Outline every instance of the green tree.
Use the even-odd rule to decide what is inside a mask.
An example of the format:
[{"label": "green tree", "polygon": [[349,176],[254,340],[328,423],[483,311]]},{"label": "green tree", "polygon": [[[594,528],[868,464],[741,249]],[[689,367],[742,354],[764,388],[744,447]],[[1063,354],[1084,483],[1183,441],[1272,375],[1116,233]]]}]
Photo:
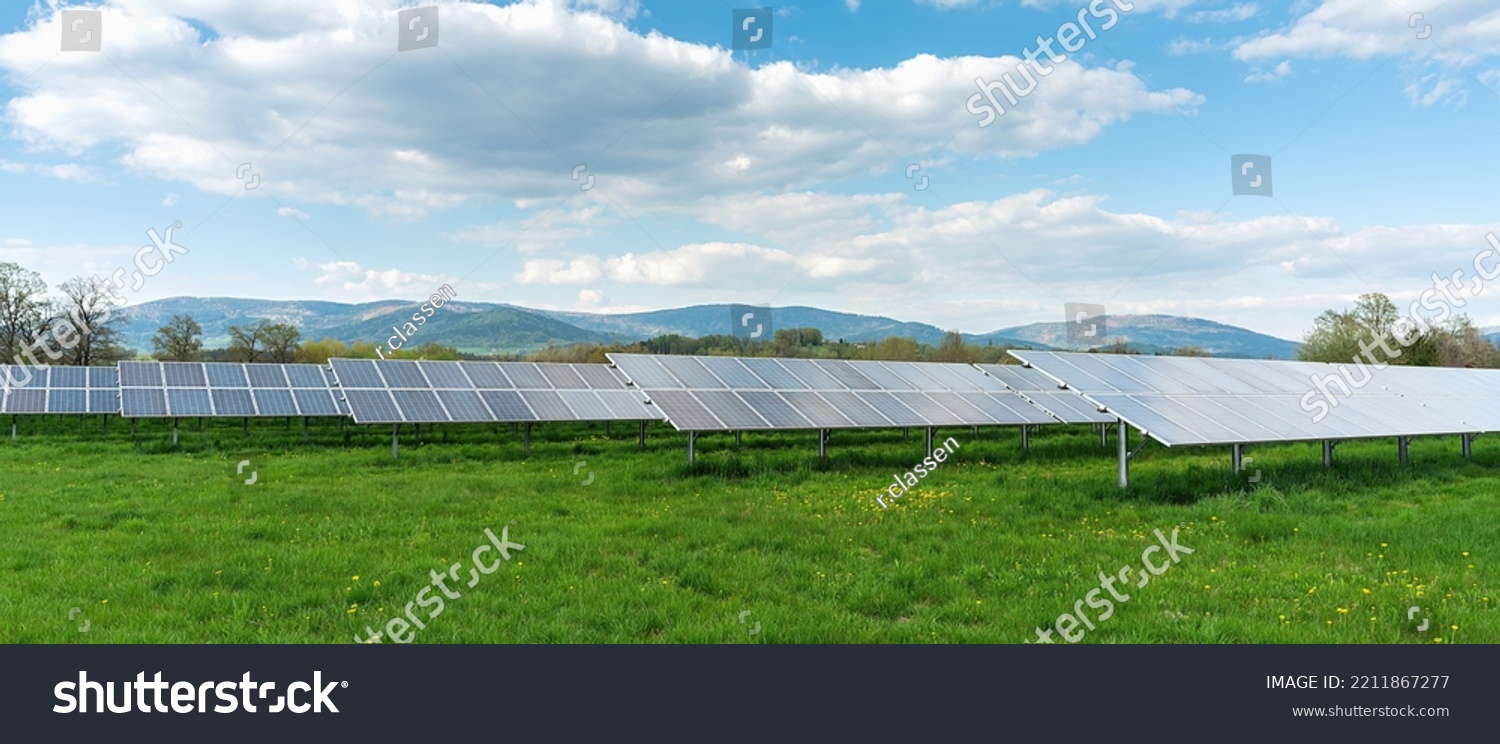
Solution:
[{"label": "green tree", "polygon": [[45,297],[47,286],[38,273],[24,268],[14,263],[0,263],[0,358],[3,363],[15,363],[23,345],[35,339],[37,331],[43,324],[44,317],[48,315]]},{"label": "green tree", "polygon": [[967,346],[961,333],[955,330],[946,332],[936,350],[931,355],[931,360],[937,362],[964,363],[972,363],[975,358],[973,351]]},{"label": "green tree", "polygon": [[324,364],[331,358],[343,358],[349,356],[349,348],[343,341],[326,337],[320,341],[307,340],[302,343],[296,354],[296,361],[302,363]]},{"label": "green tree", "polygon": [[159,360],[188,362],[199,360],[202,354],[201,326],[190,316],[175,315],[164,325],[159,327],[152,340],[153,348],[153,357]]}]

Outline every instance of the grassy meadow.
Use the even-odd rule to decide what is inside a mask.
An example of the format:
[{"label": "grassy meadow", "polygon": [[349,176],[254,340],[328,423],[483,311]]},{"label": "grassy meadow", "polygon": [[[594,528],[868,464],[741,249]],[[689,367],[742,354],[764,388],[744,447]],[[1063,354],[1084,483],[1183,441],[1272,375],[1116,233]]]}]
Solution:
[{"label": "grassy meadow", "polygon": [[[821,463],[812,431],[701,437],[697,466],[686,465],[686,436],[654,423],[639,453],[634,425],[537,425],[529,457],[506,426],[404,427],[400,460],[390,458],[390,429],[314,420],[306,445],[298,421],[254,420],[246,437],[238,421],[184,422],[177,448],[165,421],[143,422],[133,442],[122,419],[21,417],[17,441],[0,440],[0,643],[349,643],[401,613],[436,570],[461,561],[502,527],[527,548],[446,606],[414,639],[424,643],[1020,643],[1073,607],[1108,572],[1137,567],[1157,528],[1196,551],[1115,606],[1082,643],[1491,643],[1499,640],[1500,442],[1480,437],[1466,462],[1455,438],[1417,439],[1409,466],[1398,465],[1394,440],[1344,443],[1326,471],[1315,443],[1251,449],[1259,481],[1230,474],[1227,448],[1168,449],[1148,443],[1132,463],[1132,488],[1116,487],[1114,455],[1087,426],[1044,428],[1023,454],[1015,429],[941,429],[962,444],[957,454],[886,510],[875,501],[896,471],[906,471],[923,458],[921,431],[835,432]],[[250,458],[258,483],[247,488],[233,470]]]}]

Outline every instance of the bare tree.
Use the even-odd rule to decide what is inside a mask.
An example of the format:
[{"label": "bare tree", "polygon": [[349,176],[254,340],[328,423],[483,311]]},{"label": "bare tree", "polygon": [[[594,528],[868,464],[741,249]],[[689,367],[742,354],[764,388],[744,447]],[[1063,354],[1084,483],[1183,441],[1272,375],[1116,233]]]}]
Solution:
[{"label": "bare tree", "polygon": [[123,355],[116,326],[121,319],[112,315],[118,303],[109,282],[98,277],[76,277],[66,281],[59,287],[64,299],[62,310],[51,324],[52,342],[64,348],[64,359],[72,364],[85,366],[118,361]]},{"label": "bare tree", "polygon": [[174,315],[167,324],[160,326],[153,338],[153,356],[160,360],[169,361],[197,361],[201,355],[202,342],[201,338],[202,328],[191,316]]}]

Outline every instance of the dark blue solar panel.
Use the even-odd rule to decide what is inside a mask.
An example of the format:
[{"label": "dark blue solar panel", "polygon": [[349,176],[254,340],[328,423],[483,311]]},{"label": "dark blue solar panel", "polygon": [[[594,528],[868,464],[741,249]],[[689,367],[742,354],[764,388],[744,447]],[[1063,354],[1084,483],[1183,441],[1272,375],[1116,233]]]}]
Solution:
[{"label": "dark blue solar panel", "polygon": [[210,363],[205,365],[208,382],[209,386],[215,388],[247,388],[249,385],[245,370],[245,365],[230,363]]},{"label": "dark blue solar panel", "polygon": [[247,364],[245,368],[252,386],[258,388],[287,388],[288,384],[282,365],[274,364]]},{"label": "dark blue solar panel", "polygon": [[515,387],[494,362],[459,362],[461,368],[473,382],[476,388],[483,389],[510,389]]},{"label": "dark blue solar panel", "polygon": [[51,413],[87,413],[87,391],[83,389],[74,389],[55,388],[48,391],[47,411]]},{"label": "dark blue solar panel", "polygon": [[430,385],[422,374],[415,361],[384,360],[376,365],[390,388],[430,388]]},{"label": "dark blue solar panel", "polygon": [[44,413],[46,404],[46,390],[37,388],[10,389],[9,395],[5,398],[4,407],[4,413]]},{"label": "dark blue solar panel", "polygon": [[362,423],[397,423],[402,421],[401,415],[396,407],[389,391],[383,390],[354,389],[343,391],[355,418]]},{"label": "dark blue solar panel", "polygon": [[439,389],[437,395],[454,421],[490,421],[494,420],[477,393],[471,390]]},{"label": "dark blue solar panel", "polygon": [[661,365],[657,357],[641,355],[620,355],[615,360],[618,367],[639,389],[680,389],[683,385]]},{"label": "dark blue solar panel", "polygon": [[119,367],[121,387],[159,387],[163,386],[159,364],[155,362],[120,362]]},{"label": "dark blue solar panel", "polygon": [[260,415],[265,416],[295,416],[299,414],[289,389],[264,388],[252,390]]},{"label": "dark blue solar panel", "polygon": [[666,368],[668,372],[682,382],[684,387],[693,390],[725,388],[725,384],[712,374],[695,357],[673,356],[663,356],[658,359],[661,365]]},{"label": "dark blue solar panel", "polygon": [[654,406],[647,406],[638,393],[624,390],[615,391],[607,390],[600,390],[595,392],[599,398],[610,410],[614,418],[632,420],[658,420],[660,416]]},{"label": "dark blue solar panel", "polygon": [[67,366],[69,367],[55,367],[51,369],[51,377],[48,387],[55,388],[87,388],[87,367]]},{"label": "dark blue solar panel", "polygon": [[114,367],[88,367],[89,388],[119,388],[119,370]]},{"label": "dark blue solar panel", "polygon": [[508,390],[484,390],[479,393],[499,421],[531,421],[537,418],[524,403],[517,392]]},{"label": "dark blue solar panel", "polygon": [[391,392],[403,416],[403,420],[413,422],[448,422],[452,419],[443,409],[434,391],[426,390],[398,389]]},{"label": "dark blue solar panel", "polygon": [[435,388],[460,389],[473,389],[473,385],[463,371],[458,361],[422,361],[418,363],[422,371]]},{"label": "dark blue solar panel", "polygon": [[321,370],[317,365],[289,364],[283,367],[292,387],[297,388],[322,388],[326,390],[329,386]]},{"label": "dark blue solar panel", "polygon": [[212,416],[213,412],[208,391],[204,389],[182,388],[169,388],[167,391],[169,413],[174,417],[199,416]]},{"label": "dark blue solar panel", "polygon": [[331,359],[330,363],[340,386],[346,389],[357,388],[369,388],[382,389],[386,387],[384,380],[379,375],[372,360]]},{"label": "dark blue solar panel", "polygon": [[325,389],[317,389],[299,388],[292,391],[299,408],[303,416],[334,416],[341,415],[341,411],[337,406],[334,399],[329,391]]},{"label": "dark blue solar panel", "polygon": [[120,413],[119,389],[92,389],[88,391],[88,413]]},{"label": "dark blue solar panel", "polygon": [[121,389],[121,403],[122,415],[126,417],[161,417],[167,415],[166,404],[164,390],[157,388],[131,388],[127,387]]},{"label": "dark blue solar panel", "polygon": [[218,388],[211,391],[212,398],[216,415],[223,416],[256,416],[257,412],[249,388]]},{"label": "dark blue solar panel", "polygon": [[202,364],[196,363],[166,362],[162,364],[165,383],[168,387],[191,387],[202,388],[207,386]]}]

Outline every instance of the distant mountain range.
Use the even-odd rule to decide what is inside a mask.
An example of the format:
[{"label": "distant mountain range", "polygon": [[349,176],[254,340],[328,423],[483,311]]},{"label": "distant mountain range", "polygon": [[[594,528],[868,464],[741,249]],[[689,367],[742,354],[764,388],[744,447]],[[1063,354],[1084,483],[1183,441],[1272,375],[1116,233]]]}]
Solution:
[{"label": "distant mountain range", "polygon": [[[704,305],[627,314],[598,314],[530,309],[512,305],[453,300],[435,312],[411,339],[414,344],[437,343],[472,353],[527,353],[553,345],[629,343],[669,333],[693,337],[732,333],[729,305]],[[261,317],[296,325],[306,338],[380,342],[393,334],[392,327],[406,322],[422,302],[395,300],[356,304],[330,302],[178,297],[144,303],[121,311],[123,340],[128,347],[149,352],[153,334],[174,315],[190,315],[202,326],[205,348],[222,348],[229,344],[228,326],[252,324]],[[1094,343],[1100,347],[1120,340],[1142,354],[1194,345],[1215,356],[1294,359],[1298,343],[1203,319],[1163,315],[1110,315],[1106,336]],[[910,337],[926,344],[938,345],[946,331],[929,324],[799,306],[771,308],[775,328],[817,327],[827,339],[855,342],[876,341],[891,336]],[[1084,346],[1069,343],[1064,322],[1044,322],[964,336],[967,343],[1082,350]]]}]

